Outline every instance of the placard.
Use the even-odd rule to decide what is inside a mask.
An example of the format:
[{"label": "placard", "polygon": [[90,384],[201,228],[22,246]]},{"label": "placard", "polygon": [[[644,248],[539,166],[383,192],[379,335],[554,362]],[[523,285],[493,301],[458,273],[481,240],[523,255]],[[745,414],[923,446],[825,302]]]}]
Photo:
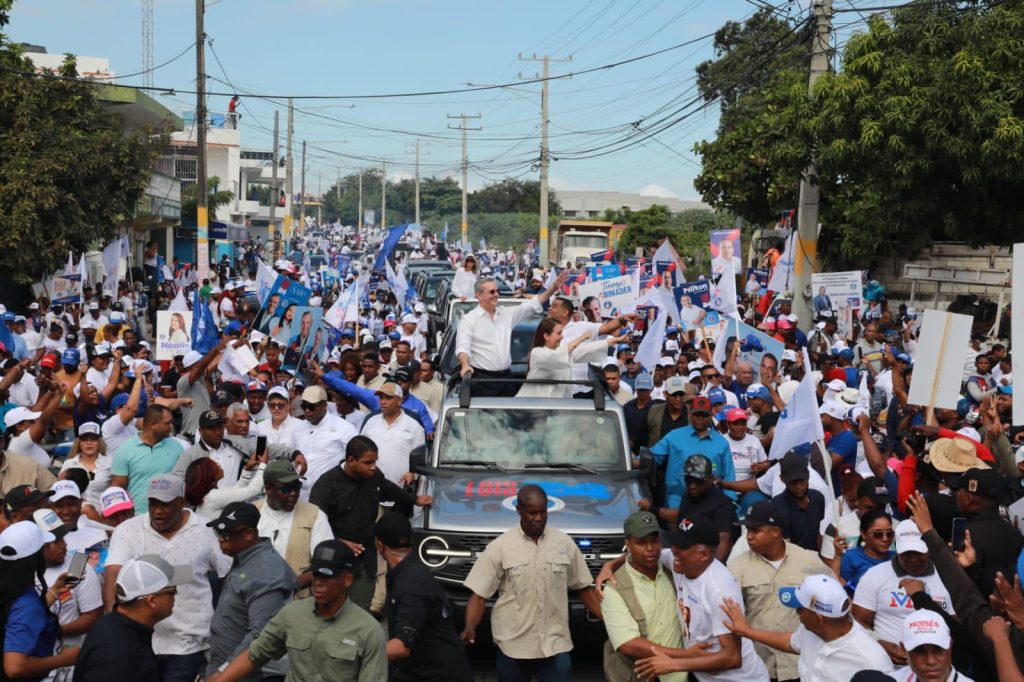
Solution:
[{"label": "placard", "polygon": [[908,398],[910,404],[935,408],[955,409],[960,398],[965,355],[969,346],[973,317],[930,309],[924,311],[922,329],[914,359],[914,374]]},{"label": "placard", "polygon": [[705,325],[711,299],[711,283],[705,279],[681,284],[673,289],[674,298],[679,311],[679,321],[684,331],[693,331]]},{"label": "placard", "polygon": [[155,359],[159,361],[171,360],[178,355],[184,355],[192,349],[191,345],[192,311],[158,311],[156,318],[156,338]]},{"label": "placard", "polygon": [[862,271],[846,271],[840,272],[811,273],[813,294],[811,303],[813,312],[817,316],[823,312],[831,312],[834,316],[844,306],[857,310],[863,308],[862,293]]},{"label": "placard", "polygon": [[768,270],[759,268],[748,268],[746,272],[746,280],[744,286],[744,295],[752,295],[763,296],[767,294]]},{"label": "placard", "polygon": [[721,275],[730,261],[733,266],[732,273],[743,273],[743,267],[739,255],[741,251],[741,241],[740,228],[724,230],[713,230],[710,235],[711,273],[716,276]]},{"label": "placard", "polygon": [[583,284],[578,287],[577,291],[580,301],[590,296],[596,296],[601,304],[601,317],[610,318],[625,314],[633,313],[636,307],[637,293],[634,289],[633,278],[626,275]]}]

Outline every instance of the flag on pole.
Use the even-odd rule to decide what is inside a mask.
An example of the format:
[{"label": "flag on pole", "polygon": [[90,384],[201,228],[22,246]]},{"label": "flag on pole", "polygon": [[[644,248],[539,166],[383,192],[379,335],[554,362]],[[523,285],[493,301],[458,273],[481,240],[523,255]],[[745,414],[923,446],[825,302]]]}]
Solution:
[{"label": "flag on pole", "polygon": [[393,250],[408,227],[408,223],[404,223],[390,228],[387,235],[382,243],[373,267],[374,271],[383,271],[385,262],[390,254]]},{"label": "flag on pole", "polygon": [[168,306],[168,311],[183,312],[188,312],[189,309],[186,300],[184,296],[183,289],[179,288],[174,298]]},{"label": "flag on pole", "polygon": [[198,287],[194,293],[193,308],[193,315],[191,333],[192,349],[205,355],[219,343],[218,329],[208,305],[200,299]]},{"label": "flag on pole", "polygon": [[676,284],[686,281],[685,274],[686,267],[678,253],[667,237],[659,247],[654,254],[652,260],[655,270],[654,274],[664,274],[661,272],[657,272],[658,263],[670,263],[674,264],[674,268],[667,271],[670,272],[673,270],[677,273],[675,280]]},{"label": "flag on pole", "polygon": [[404,276],[399,277],[395,272],[389,261],[385,261],[385,267],[386,275],[389,286],[394,294],[399,308],[404,307],[405,303],[408,286]]},{"label": "flag on pole", "polygon": [[[804,376],[782,412],[775,428],[775,435],[770,448],[769,459],[774,460],[780,459],[789,451],[797,447],[825,439],[819,412],[812,371],[805,371]],[[806,347],[803,351],[803,366],[808,369],[811,365]]]},{"label": "flag on pole", "polygon": [[712,293],[711,307],[724,315],[733,316],[737,315],[736,280],[732,262],[728,260],[717,282],[713,284]]},{"label": "flag on pole", "polygon": [[341,330],[346,323],[358,321],[358,307],[359,297],[358,288],[359,280],[356,280],[344,290],[335,302],[324,314],[324,320],[336,329]]},{"label": "flag on pole", "polygon": [[439,240],[443,243],[447,243],[448,231],[448,224],[449,223],[445,222],[442,230],[439,236]]}]

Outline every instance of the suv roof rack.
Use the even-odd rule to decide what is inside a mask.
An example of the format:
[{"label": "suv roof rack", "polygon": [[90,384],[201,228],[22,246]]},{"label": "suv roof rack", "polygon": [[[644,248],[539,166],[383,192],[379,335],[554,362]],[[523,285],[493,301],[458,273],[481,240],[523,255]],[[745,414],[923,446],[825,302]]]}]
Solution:
[{"label": "suv roof rack", "polygon": [[[594,408],[599,411],[604,411],[606,407],[606,395],[609,391],[609,387],[600,370],[591,364],[588,368],[588,379],[584,381],[576,380],[531,379],[521,378],[495,378],[481,379],[480,382],[513,384],[520,385],[584,385],[592,389]],[[459,388],[459,406],[464,409],[471,407],[473,378],[471,374],[456,382]]]}]

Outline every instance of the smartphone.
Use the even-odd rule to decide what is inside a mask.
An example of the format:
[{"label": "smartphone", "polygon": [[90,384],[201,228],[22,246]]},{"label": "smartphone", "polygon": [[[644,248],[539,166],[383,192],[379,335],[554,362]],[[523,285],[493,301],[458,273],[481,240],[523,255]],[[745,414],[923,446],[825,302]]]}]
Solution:
[{"label": "smartphone", "polygon": [[80,582],[83,579],[88,559],[88,555],[83,552],[74,553],[68,569],[68,576],[67,580],[68,584]]},{"label": "smartphone", "polygon": [[967,528],[966,527],[966,518],[958,517],[953,519],[952,526],[951,541],[951,545],[954,552],[961,552],[964,548]]},{"label": "smartphone", "polygon": [[267,447],[267,436],[258,436],[256,440],[256,455],[261,456],[266,453]]}]

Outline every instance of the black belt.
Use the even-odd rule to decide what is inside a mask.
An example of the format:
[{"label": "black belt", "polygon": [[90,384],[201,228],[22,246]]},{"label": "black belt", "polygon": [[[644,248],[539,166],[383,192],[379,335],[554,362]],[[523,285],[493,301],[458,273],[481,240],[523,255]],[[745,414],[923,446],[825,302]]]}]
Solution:
[{"label": "black belt", "polygon": [[507,369],[498,371],[492,371],[476,368],[472,368],[474,377],[485,378],[501,378],[511,376],[511,370]]}]

